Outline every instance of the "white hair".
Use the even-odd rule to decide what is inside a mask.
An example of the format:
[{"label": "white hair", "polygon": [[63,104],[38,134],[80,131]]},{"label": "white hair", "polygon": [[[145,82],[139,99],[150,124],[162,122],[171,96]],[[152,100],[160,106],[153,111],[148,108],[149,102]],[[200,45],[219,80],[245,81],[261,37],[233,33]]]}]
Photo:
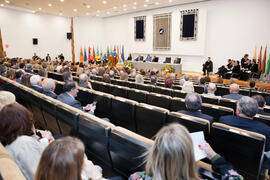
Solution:
[{"label": "white hair", "polygon": [[32,86],[34,85],[38,85],[39,82],[41,82],[41,77],[38,75],[33,75],[32,77],[31,75],[30,82]]},{"label": "white hair", "polygon": [[135,82],[138,83],[143,84],[144,82],[143,76],[139,74],[137,74],[135,78]]},{"label": "white hair", "polygon": [[47,78],[42,81],[42,85],[43,91],[48,92],[53,91],[54,90],[56,85],[54,80],[49,78]]},{"label": "white hair", "polygon": [[182,90],[186,92],[187,93],[193,93],[194,91],[194,87],[192,82],[188,81],[186,81],[183,85]]}]

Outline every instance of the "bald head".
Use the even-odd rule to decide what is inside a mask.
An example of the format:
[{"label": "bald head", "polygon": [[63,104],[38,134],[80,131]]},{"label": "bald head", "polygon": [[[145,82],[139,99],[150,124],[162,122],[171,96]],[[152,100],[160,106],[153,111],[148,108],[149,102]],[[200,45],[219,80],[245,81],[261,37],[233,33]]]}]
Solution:
[{"label": "bald head", "polygon": [[230,85],[230,94],[238,94],[239,93],[239,89],[240,89],[238,84],[234,83]]}]

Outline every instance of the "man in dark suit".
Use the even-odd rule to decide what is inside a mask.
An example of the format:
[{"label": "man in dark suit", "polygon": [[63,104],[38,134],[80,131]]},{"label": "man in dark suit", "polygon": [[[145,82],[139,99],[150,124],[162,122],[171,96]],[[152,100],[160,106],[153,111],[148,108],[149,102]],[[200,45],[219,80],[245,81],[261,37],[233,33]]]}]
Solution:
[{"label": "man in dark suit", "polygon": [[245,54],[243,58],[241,60],[241,66],[242,68],[246,68],[247,63],[248,59],[248,54]]},{"label": "man in dark suit", "polygon": [[208,76],[210,72],[213,72],[213,62],[211,61],[211,57],[208,57],[208,59],[205,63],[204,65],[203,63],[203,71],[204,75],[206,75],[206,71]]},{"label": "man in dark suit", "polygon": [[210,121],[210,123],[213,123],[214,120],[212,116],[206,115],[202,113],[201,112],[200,110],[202,101],[200,95],[197,93],[188,93],[185,98],[185,102],[186,108],[188,110],[181,110],[177,112],[188,115],[205,119]]},{"label": "man in dark suit", "polygon": [[247,96],[244,96],[238,101],[236,113],[237,116],[232,116],[230,115],[226,116],[222,116],[219,120],[220,123],[223,123],[227,125],[235,127],[254,132],[259,133],[266,136],[266,151],[270,151],[270,127],[263,123],[252,119],[257,114],[258,110],[258,104],[256,100],[252,98]]},{"label": "man in dark suit", "polygon": [[56,85],[54,80],[52,79],[47,78],[42,81],[43,94],[44,94],[52,98],[57,99],[57,96],[54,92]]},{"label": "man in dark suit", "polygon": [[259,95],[256,95],[251,97],[256,100],[258,104],[259,108],[258,106],[258,114],[269,116],[270,116],[270,114],[265,112],[264,111],[264,107],[266,106],[266,102],[263,96]]},{"label": "man in dark suit", "polygon": [[32,77],[31,75],[30,81],[31,85],[30,88],[34,89],[34,90],[39,92],[42,93],[43,91],[42,86],[41,88],[42,83],[41,78],[39,75],[33,75]]},{"label": "man in dark suit", "polygon": [[243,96],[239,94],[239,89],[240,89],[238,84],[234,83],[235,84],[231,84],[230,87],[230,94],[226,95],[223,96],[223,98],[236,100],[240,100],[242,97]]}]

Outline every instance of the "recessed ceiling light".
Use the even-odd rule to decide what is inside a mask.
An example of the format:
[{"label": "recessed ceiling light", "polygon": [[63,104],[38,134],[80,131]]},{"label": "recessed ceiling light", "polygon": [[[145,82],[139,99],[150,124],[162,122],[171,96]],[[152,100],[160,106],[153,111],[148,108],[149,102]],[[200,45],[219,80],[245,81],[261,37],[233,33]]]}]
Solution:
[{"label": "recessed ceiling light", "polygon": [[64,0],[60,0],[60,2],[64,2]]},{"label": "recessed ceiling light", "polygon": [[87,11],[86,15],[90,15]]},{"label": "recessed ceiling light", "polygon": [[5,2],[9,4],[11,2],[9,0],[5,0]]},{"label": "recessed ceiling light", "polygon": [[73,9],[74,12],[77,12],[77,9]]},{"label": "recessed ceiling light", "polygon": [[91,6],[89,5],[85,6],[88,8],[91,8]]},{"label": "recessed ceiling light", "polygon": [[173,0],[169,0],[170,4]]},{"label": "recessed ceiling light", "polygon": [[99,11],[101,10],[97,10],[97,13],[101,12]]},{"label": "recessed ceiling light", "polygon": [[137,5],[137,2],[132,3],[135,5]]},{"label": "recessed ceiling light", "polygon": [[107,4],[107,1],[105,0],[103,0],[103,4]]},{"label": "recessed ceiling light", "polygon": [[127,11],[126,7],[125,9],[122,10]]},{"label": "recessed ceiling light", "polygon": [[127,5],[125,4],[123,4],[123,7],[127,7]]},{"label": "recessed ceiling light", "polygon": [[39,8],[37,9],[41,11],[42,9],[43,8]]},{"label": "recessed ceiling light", "polygon": [[149,5],[145,4],[144,3],[144,7],[147,7]]},{"label": "recessed ceiling light", "polygon": [[30,12],[35,13],[37,12],[33,10],[33,11]]},{"label": "recessed ceiling light", "polygon": [[97,18],[99,15],[100,14],[96,14]]},{"label": "recessed ceiling light", "polygon": [[109,10],[107,13],[108,14],[110,14]]},{"label": "recessed ceiling light", "polygon": [[149,0],[145,0],[145,2],[149,2]]},{"label": "recessed ceiling light", "polygon": [[136,6],[134,6],[133,9],[136,9]]},{"label": "recessed ceiling light", "polygon": [[117,9],[116,5],[115,7],[114,5],[113,9]]},{"label": "recessed ceiling light", "polygon": [[4,4],[0,4],[1,7],[4,7]]},{"label": "recessed ceiling light", "polygon": [[155,5],[159,5],[160,3],[159,2],[155,2]]},{"label": "recessed ceiling light", "polygon": [[47,5],[50,7],[53,5],[50,3]]},{"label": "recessed ceiling light", "polygon": [[64,14],[61,12],[58,14],[61,16]]}]

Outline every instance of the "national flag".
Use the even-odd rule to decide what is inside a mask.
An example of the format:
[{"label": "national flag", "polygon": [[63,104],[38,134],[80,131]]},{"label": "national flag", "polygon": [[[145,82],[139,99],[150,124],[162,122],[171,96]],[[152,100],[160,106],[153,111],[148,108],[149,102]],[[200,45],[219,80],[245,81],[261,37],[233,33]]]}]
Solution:
[{"label": "national flag", "polygon": [[80,51],[80,62],[83,62],[84,60],[82,48],[81,46]]},{"label": "national flag", "polygon": [[97,55],[99,56],[100,55],[99,52],[99,48],[97,46]]},{"label": "national flag", "polygon": [[95,49],[93,45],[93,55],[95,58]]},{"label": "national flag", "polygon": [[117,45],[117,64],[119,61],[119,49]]},{"label": "national flag", "polygon": [[253,60],[256,60],[257,58],[256,54],[257,50],[257,46],[255,46],[253,58]]},{"label": "national flag", "polygon": [[260,48],[258,60],[258,69],[261,70],[262,70],[262,61],[261,63],[262,58],[261,60],[262,54],[262,45]]},{"label": "national flag", "polygon": [[262,65],[262,73],[265,73],[266,63],[267,49],[267,45],[266,45],[263,58]]},{"label": "national flag", "polygon": [[122,45],[122,53],[121,57],[124,63],[125,60],[124,53],[124,45]]},{"label": "national flag", "polygon": [[111,56],[110,55],[109,47],[107,45],[107,57]]},{"label": "national flag", "polygon": [[92,60],[91,59],[91,49],[89,45],[88,52],[88,61]]},{"label": "national flag", "polygon": [[84,48],[84,60],[86,63],[87,59],[87,52],[85,46]]},{"label": "national flag", "polygon": [[269,74],[270,66],[270,53],[269,56],[268,62],[265,69],[265,75],[268,75]]}]

